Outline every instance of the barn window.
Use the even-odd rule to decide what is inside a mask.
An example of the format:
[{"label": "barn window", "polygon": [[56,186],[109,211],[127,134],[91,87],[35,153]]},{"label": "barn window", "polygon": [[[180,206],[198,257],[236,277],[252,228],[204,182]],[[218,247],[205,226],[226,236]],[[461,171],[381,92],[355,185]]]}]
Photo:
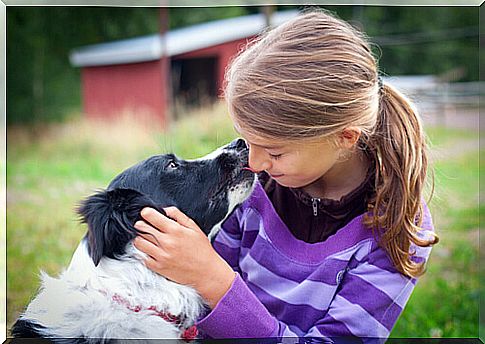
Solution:
[{"label": "barn window", "polygon": [[173,59],[171,63],[172,92],[173,106],[175,118],[183,116],[185,110],[190,110],[191,108],[203,106],[212,103],[216,98],[217,93],[216,86],[216,79],[217,57],[206,57],[202,58],[187,58]]}]

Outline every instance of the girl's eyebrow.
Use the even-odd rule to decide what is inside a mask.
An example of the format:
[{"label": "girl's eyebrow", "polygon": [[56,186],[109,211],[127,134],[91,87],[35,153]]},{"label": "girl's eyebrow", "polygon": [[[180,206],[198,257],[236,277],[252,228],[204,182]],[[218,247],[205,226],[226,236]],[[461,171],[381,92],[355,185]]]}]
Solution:
[{"label": "girl's eyebrow", "polygon": [[285,147],[280,145],[277,145],[273,146],[259,146],[265,149],[281,149]]},{"label": "girl's eyebrow", "polygon": [[280,149],[284,148],[284,145],[265,145],[255,144],[250,142],[246,140],[250,145],[254,145],[264,149]]},{"label": "girl's eyebrow", "polygon": [[252,143],[245,139],[243,140],[250,144],[248,145],[257,146],[264,149],[281,149],[285,147],[283,144],[268,145],[266,144],[261,145],[256,143]]}]

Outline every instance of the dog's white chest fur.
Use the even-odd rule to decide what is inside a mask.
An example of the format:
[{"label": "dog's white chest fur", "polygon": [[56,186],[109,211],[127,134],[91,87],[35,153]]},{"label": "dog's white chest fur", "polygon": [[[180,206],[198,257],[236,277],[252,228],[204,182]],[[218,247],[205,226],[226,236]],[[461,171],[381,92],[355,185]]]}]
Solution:
[{"label": "dog's white chest fur", "polygon": [[[56,279],[42,272],[42,286],[40,292],[30,304],[22,317],[33,320],[47,328],[46,337],[79,338],[79,337],[102,338],[179,338],[184,329],[194,324],[204,307],[203,301],[194,289],[170,281],[146,268],[136,256],[143,255],[129,243],[126,255],[117,260],[104,257],[96,268],[88,253],[86,241],[84,239],[78,247],[67,270]],[[180,316],[183,322],[180,326],[165,320],[156,314],[153,309],[176,316]],[[135,312],[134,307],[141,309]]]}]

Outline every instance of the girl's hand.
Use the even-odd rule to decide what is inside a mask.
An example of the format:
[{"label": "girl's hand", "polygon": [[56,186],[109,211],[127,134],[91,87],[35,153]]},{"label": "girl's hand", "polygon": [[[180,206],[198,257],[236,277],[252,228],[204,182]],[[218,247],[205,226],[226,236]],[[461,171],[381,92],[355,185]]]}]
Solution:
[{"label": "girl's hand", "polygon": [[145,265],[150,269],[178,283],[193,286],[212,309],[230,287],[235,277],[235,273],[232,269],[217,253],[212,247],[208,238],[193,220],[174,207],[169,207],[164,209],[168,217],[151,208],[144,208],[140,214],[146,221],[137,221],[134,228],[149,234],[141,234],[133,240],[135,247],[149,256],[145,261]]}]

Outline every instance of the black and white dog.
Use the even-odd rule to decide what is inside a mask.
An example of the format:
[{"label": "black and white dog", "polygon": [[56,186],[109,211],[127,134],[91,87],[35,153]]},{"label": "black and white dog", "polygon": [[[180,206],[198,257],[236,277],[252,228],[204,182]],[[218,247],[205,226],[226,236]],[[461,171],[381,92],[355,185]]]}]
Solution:
[{"label": "black and white dog", "polygon": [[175,206],[194,220],[209,237],[213,239],[222,221],[252,193],[256,175],[247,168],[248,150],[244,141],[238,139],[201,159],[193,160],[180,160],[173,154],[153,156],[129,168],[117,176],[106,189],[91,196],[83,201],[78,210],[82,220],[88,227],[88,231],[75,252],[69,266],[57,279],[42,273],[42,285],[40,291],[14,325],[11,332],[14,337],[37,337],[48,338],[54,342],[94,343],[105,342],[109,339],[148,338],[168,338],[189,339],[195,337],[194,324],[204,307],[203,301],[193,288],[175,283],[153,272],[144,266],[142,259],[145,255],[133,246],[132,241],[138,233],[133,224],[140,219],[140,211],[145,207],[154,207],[163,213],[163,207]]}]

